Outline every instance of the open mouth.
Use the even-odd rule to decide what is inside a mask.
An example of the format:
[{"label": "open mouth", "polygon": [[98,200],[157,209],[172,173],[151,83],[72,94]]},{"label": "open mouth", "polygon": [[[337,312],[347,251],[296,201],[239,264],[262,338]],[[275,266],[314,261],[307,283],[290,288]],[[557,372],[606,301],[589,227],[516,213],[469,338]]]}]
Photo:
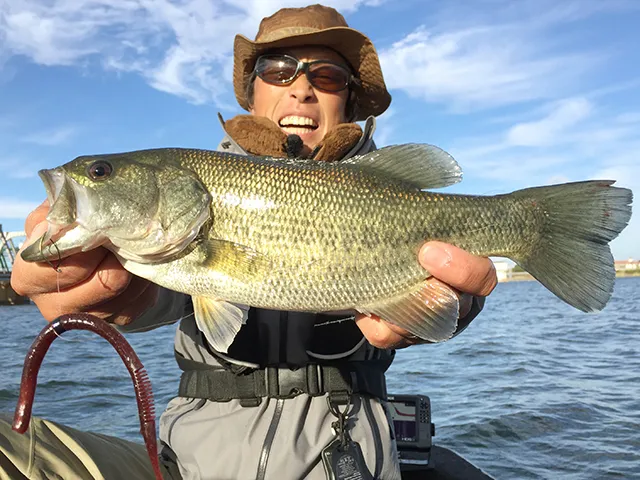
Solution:
[{"label": "open mouth", "polygon": [[78,211],[78,189],[74,189],[72,182],[68,179],[62,169],[51,169],[38,172],[44,184],[49,201],[50,209],[47,216],[48,230],[38,239],[22,251],[21,256],[25,261],[57,261],[68,256],[97,246],[100,239],[96,234],[79,225],[77,221]]},{"label": "open mouth", "polygon": [[38,172],[45,186],[50,206],[50,210],[46,220],[52,225],[56,225],[61,228],[75,223],[77,216],[77,201],[74,189],[61,169],[53,169],[51,170],[42,170]]},{"label": "open mouth", "polygon": [[317,122],[311,118],[302,116],[294,116],[290,115],[282,118],[278,123],[284,132],[288,134],[295,134],[300,136],[314,132],[318,127]]},{"label": "open mouth", "polygon": [[43,182],[50,205],[53,205],[60,194],[64,183],[64,173],[56,169],[51,170],[40,170],[38,173]]}]

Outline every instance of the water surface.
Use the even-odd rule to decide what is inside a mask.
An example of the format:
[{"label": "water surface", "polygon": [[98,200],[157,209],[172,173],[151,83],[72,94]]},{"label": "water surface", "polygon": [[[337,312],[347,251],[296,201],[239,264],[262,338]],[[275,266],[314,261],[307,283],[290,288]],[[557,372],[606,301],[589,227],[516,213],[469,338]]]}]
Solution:
[{"label": "water surface", "polygon": [[[497,479],[640,479],[640,278],[617,278],[613,299],[600,314],[584,314],[564,304],[536,282],[500,283],[480,316],[460,336],[444,344],[416,346],[400,351],[388,374],[388,388],[393,393],[421,393],[431,397],[437,444],[453,449]],[[33,413],[80,429],[96,431],[139,441],[139,429],[135,399],[129,375],[117,355],[105,341],[89,333],[73,331],[54,342],[41,371]],[[16,403],[24,355],[44,323],[35,306],[0,307],[0,321],[5,330],[0,342],[0,411],[12,412]],[[173,359],[174,325],[127,336],[148,370],[153,384],[158,413],[176,393],[180,373]]]}]

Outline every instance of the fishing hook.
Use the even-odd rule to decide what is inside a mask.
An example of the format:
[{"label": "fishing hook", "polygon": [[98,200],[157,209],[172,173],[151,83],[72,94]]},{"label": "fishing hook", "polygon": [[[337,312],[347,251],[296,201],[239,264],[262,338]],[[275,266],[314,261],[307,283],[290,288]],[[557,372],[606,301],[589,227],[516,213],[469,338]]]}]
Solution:
[{"label": "fishing hook", "polygon": [[[52,262],[50,260],[46,259],[45,260],[57,273],[61,273],[60,267],[62,263],[62,256],[60,251],[55,241],[51,240],[51,246],[52,244],[55,248],[57,252],[58,256],[58,264],[54,266]],[[40,253],[44,258],[43,250],[44,234],[40,239]]]}]

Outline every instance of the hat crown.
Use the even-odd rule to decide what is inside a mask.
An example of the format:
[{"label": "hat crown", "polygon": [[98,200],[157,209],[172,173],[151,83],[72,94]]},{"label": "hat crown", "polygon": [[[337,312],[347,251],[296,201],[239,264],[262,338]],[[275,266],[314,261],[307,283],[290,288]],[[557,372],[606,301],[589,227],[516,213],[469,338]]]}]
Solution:
[{"label": "hat crown", "polygon": [[311,33],[330,28],[339,27],[348,27],[346,20],[339,12],[332,8],[319,5],[311,5],[311,6],[300,8],[283,8],[271,16],[265,18],[261,21],[259,29],[255,38],[255,42],[269,42],[296,35]]}]

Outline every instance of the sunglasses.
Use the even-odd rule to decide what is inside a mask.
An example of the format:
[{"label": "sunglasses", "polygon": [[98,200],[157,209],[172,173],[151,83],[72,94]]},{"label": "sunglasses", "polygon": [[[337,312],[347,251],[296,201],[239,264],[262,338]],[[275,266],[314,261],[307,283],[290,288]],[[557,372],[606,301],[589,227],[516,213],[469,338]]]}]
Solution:
[{"label": "sunglasses", "polygon": [[300,73],[304,72],[309,83],[315,88],[322,91],[334,93],[341,91],[348,87],[350,83],[359,83],[358,79],[346,68],[338,64],[325,60],[318,60],[310,62],[303,62],[292,56],[277,54],[261,55],[256,61],[255,70],[256,75],[267,83],[274,85],[285,85],[294,81]]}]

